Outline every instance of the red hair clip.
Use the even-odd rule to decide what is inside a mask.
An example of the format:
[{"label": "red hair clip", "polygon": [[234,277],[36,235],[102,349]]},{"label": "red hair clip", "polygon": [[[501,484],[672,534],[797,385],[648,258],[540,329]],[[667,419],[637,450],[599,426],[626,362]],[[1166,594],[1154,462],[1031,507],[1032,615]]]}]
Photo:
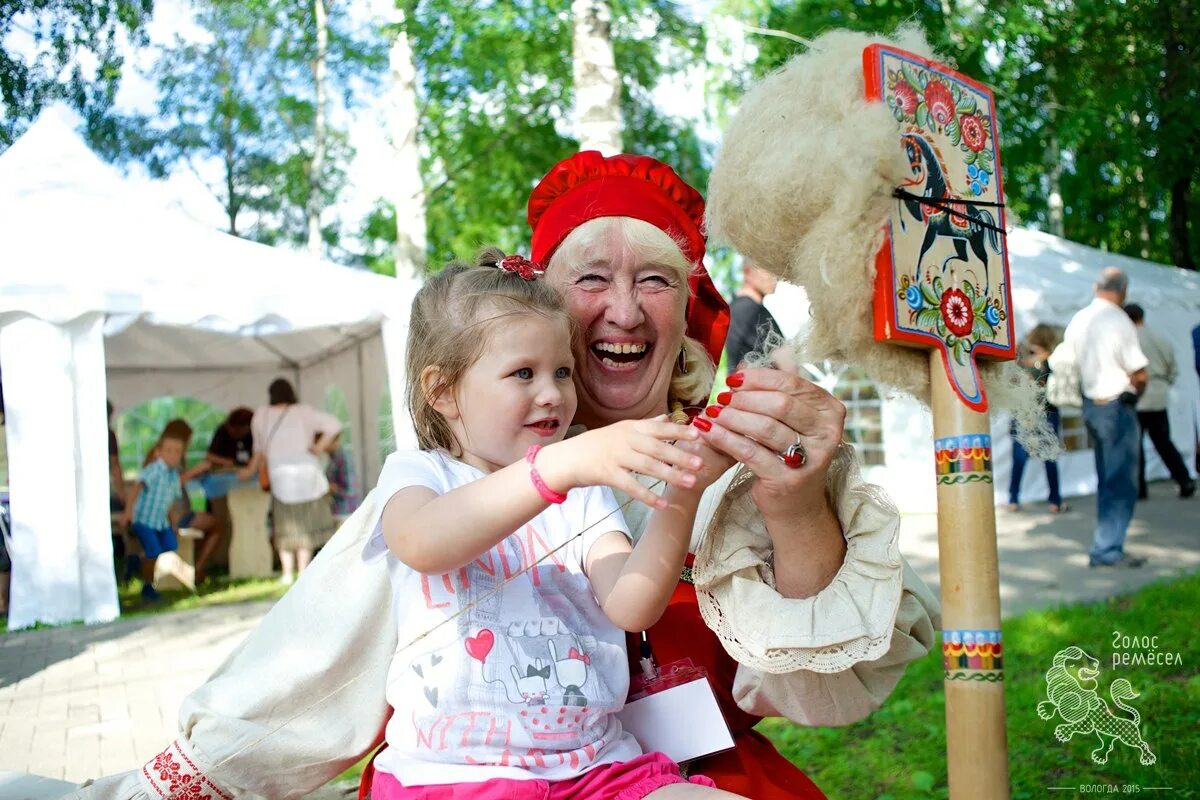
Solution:
[{"label": "red hair clip", "polygon": [[544,269],[534,262],[520,255],[511,255],[501,259],[497,265],[500,269],[517,274],[525,280],[530,281],[535,280],[544,274]]}]

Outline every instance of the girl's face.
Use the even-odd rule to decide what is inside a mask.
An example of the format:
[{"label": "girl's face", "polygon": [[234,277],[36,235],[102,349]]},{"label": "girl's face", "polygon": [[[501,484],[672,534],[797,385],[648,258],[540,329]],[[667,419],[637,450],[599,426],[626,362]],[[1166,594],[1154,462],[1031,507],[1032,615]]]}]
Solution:
[{"label": "girl's face", "polygon": [[577,404],[573,375],[574,360],[570,346],[570,335],[563,321],[531,313],[519,315],[492,328],[489,341],[481,357],[466,371],[453,391],[453,397],[434,405],[446,418],[463,451],[462,460],[486,472],[490,472],[521,460],[530,446],[536,444],[545,445],[562,440],[575,413]]},{"label": "girl's face", "polygon": [[646,261],[616,235],[609,235],[603,248],[593,248],[579,264],[561,264],[548,271],[545,278],[561,293],[568,309],[583,331],[576,349],[576,384],[580,397],[579,421],[591,427],[622,420],[653,417],[666,411],[670,383],[684,337],[687,288],[672,269]]}]

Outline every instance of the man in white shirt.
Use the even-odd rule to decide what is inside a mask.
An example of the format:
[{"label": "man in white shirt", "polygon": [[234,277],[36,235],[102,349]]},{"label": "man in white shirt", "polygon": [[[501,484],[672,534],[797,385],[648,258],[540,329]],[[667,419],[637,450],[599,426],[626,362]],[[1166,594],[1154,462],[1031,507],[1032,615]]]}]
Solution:
[{"label": "man in white shirt", "polygon": [[[1125,306],[1125,311],[1135,325],[1140,347],[1148,360],[1148,378],[1147,387],[1137,403],[1136,410],[1141,433],[1147,434],[1172,478],[1179,485],[1179,496],[1185,500],[1195,494],[1196,486],[1171,438],[1167,408],[1170,387],[1178,376],[1176,360],[1171,343],[1144,324],[1145,311],[1140,305],[1131,303]],[[1147,499],[1147,488],[1145,477],[1144,438],[1139,434],[1139,499]]]},{"label": "man in white shirt", "polygon": [[1098,480],[1097,494],[1098,522],[1089,553],[1089,564],[1093,567],[1121,566],[1140,567],[1146,559],[1126,555],[1123,547],[1136,500],[1139,432],[1135,406],[1146,385],[1148,360],[1140,348],[1135,327],[1123,310],[1128,284],[1127,276],[1114,266],[1102,270],[1095,286],[1095,299],[1072,318],[1065,331],[1064,341],[1074,348],[1080,373],[1084,421],[1093,441]]}]

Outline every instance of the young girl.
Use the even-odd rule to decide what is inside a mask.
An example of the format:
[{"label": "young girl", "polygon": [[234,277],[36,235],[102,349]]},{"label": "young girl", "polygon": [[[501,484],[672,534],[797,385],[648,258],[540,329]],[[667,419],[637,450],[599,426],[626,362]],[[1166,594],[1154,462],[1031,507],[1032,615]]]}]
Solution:
[{"label": "young girl", "polygon": [[[414,300],[407,352],[408,399],[421,450],[391,456],[378,483],[389,497],[367,555],[387,553],[399,643],[390,668],[386,693],[393,711],[371,789],[373,800],[415,800],[560,798],[727,797],[706,778],[685,779],[666,755],[642,752],[615,716],[625,702],[629,678],[623,631],[641,631],[659,618],[679,578],[700,493],[718,475],[695,453],[695,430],[661,419],[626,421],[563,440],[578,404],[572,378],[572,319],[529,261],[486,251],[480,267],[452,264],[425,285]],[[654,517],[635,549],[608,485],[655,508]],[[660,478],[670,486],[661,499],[637,482],[634,473]]]}]

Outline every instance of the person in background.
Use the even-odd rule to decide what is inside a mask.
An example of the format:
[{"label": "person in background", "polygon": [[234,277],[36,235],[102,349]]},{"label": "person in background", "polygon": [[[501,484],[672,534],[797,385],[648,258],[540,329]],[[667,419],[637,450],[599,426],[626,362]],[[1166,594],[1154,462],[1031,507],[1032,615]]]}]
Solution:
[{"label": "person in background", "polygon": [[158,440],[147,456],[143,471],[129,493],[121,520],[123,526],[129,527],[142,547],[143,601],[150,603],[161,601],[161,597],[153,587],[155,561],[162,553],[176,551],[178,547],[177,531],[184,528],[197,529],[204,534],[195,561],[195,584],[204,582],[206,563],[223,535],[221,523],[211,513],[191,511],[185,484],[209,468],[205,462],[184,471],[184,458],[193,433],[191,426],[181,418],[168,421]]},{"label": "person in background", "polygon": [[253,411],[246,407],[239,407],[232,410],[213,435],[206,454],[206,459],[210,465],[210,470],[217,470],[233,468],[240,469],[249,464],[253,453],[253,437],[251,429]]},{"label": "person in background", "polygon": [[108,424],[108,444],[110,495],[110,512],[117,521],[112,534],[115,561],[124,564],[123,583],[128,584],[141,570],[142,558],[137,551],[136,540],[126,526],[120,524],[121,515],[125,510],[125,497],[128,490],[125,484],[124,474],[119,460],[119,443],[113,425],[114,406],[110,401],[106,401]]},{"label": "person in background", "polygon": [[1199,378],[1200,376],[1200,324],[1197,324],[1191,331],[1195,369]]},{"label": "person in background", "polygon": [[9,591],[11,572],[11,561],[5,540],[10,530],[8,475],[5,416],[2,385],[0,385],[0,617],[6,617],[8,612]]},{"label": "person in background", "polygon": [[[238,471],[249,463],[253,452],[253,437],[251,430],[252,410],[246,407],[238,407],[233,409],[213,434],[205,458],[207,471],[201,481],[208,501],[210,511],[224,529],[232,531],[232,522],[228,505],[228,494],[238,482]],[[227,548],[216,554],[219,564],[227,561]]]},{"label": "person in background", "polygon": [[[1041,387],[1045,387],[1050,371],[1048,359],[1058,342],[1057,330],[1052,326],[1041,323],[1032,329],[1025,339],[1025,347],[1020,361],[1021,365]],[[1009,489],[1009,511],[1015,512],[1020,510],[1020,490],[1022,477],[1029,455],[1016,436],[1015,421],[1011,429],[1012,439],[1012,467]],[[1061,494],[1058,467],[1056,460],[1044,461],[1049,491],[1049,510],[1055,514],[1065,512],[1069,507],[1064,503]],[[1057,435],[1061,432],[1061,419],[1058,407],[1047,402],[1046,407],[1047,422]]]},{"label": "person in background", "polygon": [[335,525],[326,496],[330,487],[316,456],[329,448],[333,438],[341,429],[341,423],[335,416],[298,402],[294,388],[286,379],[278,378],[268,388],[269,403],[255,410],[251,423],[254,450],[250,463],[238,473],[241,480],[254,476],[265,459],[269,479],[276,545],[282,569],[281,583],[292,584],[297,574],[305,570],[314,552],[332,533]]},{"label": "person in background", "polygon": [[[162,553],[176,551],[178,542],[174,524],[170,516],[173,507],[183,494],[180,470],[190,431],[185,434],[179,426],[171,428],[170,423],[160,436],[149,457],[149,462],[143,469],[126,500],[121,522],[123,526],[129,527],[141,543],[144,555],[142,563],[143,586],[141,592],[143,601],[149,603],[159,602],[162,598],[153,586],[155,562]],[[185,524],[190,520],[180,517],[179,522]]]},{"label": "person in background", "polygon": [[782,335],[777,322],[763,304],[764,298],[776,290],[778,278],[748,261],[744,263],[742,285],[730,306],[731,321],[725,349],[728,372],[735,372],[747,355],[760,347],[768,334]]},{"label": "person in background", "polygon": [[[1199,379],[1200,377],[1200,324],[1197,324],[1191,331],[1194,362],[1195,369]],[[1198,418],[1196,428],[1197,434],[1196,438],[1195,457],[1195,466],[1197,473],[1200,473],[1200,420]]]},{"label": "person in background", "polygon": [[1123,310],[1129,279],[1119,268],[1110,267],[1102,270],[1096,283],[1094,300],[1072,318],[1065,331],[1064,342],[1073,347],[1079,366],[1083,417],[1093,443],[1098,482],[1097,491],[1098,520],[1089,554],[1089,567],[1140,567],[1146,562],[1144,558],[1130,556],[1124,552],[1124,543],[1136,501],[1138,429],[1135,406],[1146,385],[1148,360],[1140,348],[1135,327]]},{"label": "person in background", "polygon": [[124,498],[126,491],[125,483],[119,457],[119,443],[112,422],[114,407],[111,401],[107,401],[109,473],[110,483],[110,508],[112,512],[120,512],[124,510]]},{"label": "person in background", "polygon": [[1148,492],[1145,474],[1144,438],[1147,434],[1172,478],[1179,485],[1179,496],[1185,500],[1195,494],[1196,486],[1171,438],[1167,409],[1169,390],[1178,376],[1177,363],[1170,343],[1145,324],[1145,311],[1140,305],[1131,303],[1125,306],[1125,311],[1136,327],[1139,344],[1149,363],[1147,368],[1148,378],[1145,390],[1138,400],[1136,408],[1140,432],[1138,443],[1138,499],[1147,499]]},{"label": "person in background", "polygon": [[344,519],[354,512],[358,505],[358,497],[354,491],[352,467],[348,453],[341,445],[341,433],[333,437],[328,449],[325,472],[330,488],[332,512],[337,519]]}]

